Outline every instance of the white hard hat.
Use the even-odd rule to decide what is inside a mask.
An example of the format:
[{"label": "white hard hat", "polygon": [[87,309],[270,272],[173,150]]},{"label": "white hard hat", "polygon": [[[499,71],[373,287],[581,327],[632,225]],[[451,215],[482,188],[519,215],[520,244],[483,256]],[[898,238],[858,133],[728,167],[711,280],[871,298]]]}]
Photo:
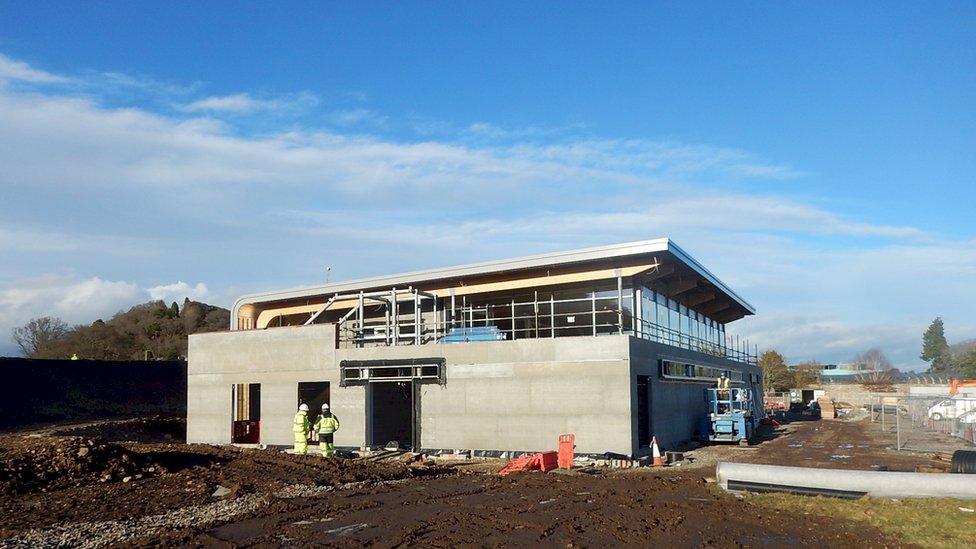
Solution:
[{"label": "white hard hat", "polygon": [[308,411],[309,409],[308,405],[304,403],[303,403],[299,406],[299,410],[302,411]]},{"label": "white hard hat", "polygon": [[323,411],[328,411],[330,407],[329,408],[329,404],[325,403],[323,403],[321,408],[322,408]]}]

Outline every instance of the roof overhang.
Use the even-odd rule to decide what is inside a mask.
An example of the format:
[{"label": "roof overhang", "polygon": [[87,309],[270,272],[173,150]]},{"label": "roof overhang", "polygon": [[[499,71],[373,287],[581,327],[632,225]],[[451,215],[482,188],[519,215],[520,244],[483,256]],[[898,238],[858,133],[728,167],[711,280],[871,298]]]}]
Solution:
[{"label": "roof overhang", "polygon": [[460,279],[478,276],[508,273],[556,266],[563,267],[577,264],[632,256],[668,253],[724,294],[742,310],[742,316],[755,313],[755,309],[708,270],[668,238],[660,238],[650,240],[556,252],[442,268],[409,272],[385,276],[371,277],[320,285],[251,294],[240,297],[234,304],[231,316],[231,329],[237,329],[237,321],[240,308],[246,305],[305,299],[320,298],[335,294],[417,285],[443,280]]}]

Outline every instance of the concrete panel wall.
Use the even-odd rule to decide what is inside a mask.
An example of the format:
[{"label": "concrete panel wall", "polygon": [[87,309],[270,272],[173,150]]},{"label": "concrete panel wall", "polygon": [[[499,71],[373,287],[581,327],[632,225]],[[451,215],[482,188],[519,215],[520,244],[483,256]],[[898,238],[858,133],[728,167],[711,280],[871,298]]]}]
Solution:
[{"label": "concrete panel wall", "polygon": [[446,360],[446,385],[424,384],[421,390],[421,445],[426,448],[529,451],[556,449],[558,434],[573,433],[577,436],[577,452],[628,452],[630,425],[628,347],[626,335],[598,337],[561,338],[437,345],[338,350],[337,359],[363,360],[401,358],[442,357]]},{"label": "concrete panel wall", "polygon": [[339,361],[417,358],[445,358],[447,384],[424,384],[421,389],[421,445],[425,448],[529,451],[555,449],[558,434],[575,433],[578,452],[638,454],[637,431],[636,375],[649,375],[652,398],[650,410],[652,431],[665,448],[692,437],[699,417],[703,414],[702,383],[660,380],[657,360],[662,357],[743,369],[743,365],[626,336],[578,337],[438,345],[334,349],[335,335],[332,324],[198,335],[190,336],[188,376],[188,441],[229,444],[231,433],[231,384],[261,382],[262,444],[292,444],[292,421],[297,404],[297,386],[300,381],[329,381],[331,407],[342,423],[336,435],[337,446],[358,447],[366,443],[366,399],[363,385],[339,386]]},{"label": "concrete panel wall", "polygon": [[756,376],[762,371],[756,367],[689,350],[681,349],[642,339],[631,338],[630,360],[633,378],[631,389],[633,407],[633,454],[638,455],[650,455],[650,449],[638,449],[637,444],[637,403],[636,375],[649,375],[651,397],[650,414],[651,433],[655,436],[662,451],[674,448],[694,437],[701,417],[706,413],[707,408],[704,399],[704,389],[715,385],[712,383],[661,379],[658,359],[668,359],[703,365],[739,370],[743,372],[745,381],[742,387],[751,387],[756,398],[762,398],[761,382],[749,384],[749,374]]},{"label": "concrete panel wall", "polygon": [[188,438],[189,442],[230,443],[232,417],[231,386],[236,383],[261,383],[262,444],[292,444],[292,421],[297,403],[297,386],[299,381],[330,381],[331,406],[343,425],[336,435],[337,446],[359,447],[366,443],[365,388],[360,385],[339,388],[338,362],[345,359],[356,360],[445,357],[447,385],[425,385],[421,391],[421,443],[424,447],[499,450],[533,450],[554,449],[559,433],[575,432],[580,452],[628,451],[630,444],[628,338],[624,336],[566,338],[439,345],[334,349],[334,332],[331,325],[193,335],[190,339],[188,385]]},{"label": "concrete panel wall", "polygon": [[[239,383],[261,383],[261,443],[288,445],[293,442],[292,425],[298,402],[297,388],[300,381],[329,381],[331,389],[338,387],[338,376],[335,364],[334,327],[330,325],[318,325],[308,327],[197,334],[189,337],[187,396],[187,442],[229,443],[231,439],[232,411],[232,385]],[[363,421],[361,399],[355,403],[347,400],[355,397],[354,392],[337,393],[333,391],[330,399],[345,428],[347,420],[351,426],[335,438],[340,445],[343,438],[359,439],[355,426]],[[309,415],[314,418],[316,410]]]}]

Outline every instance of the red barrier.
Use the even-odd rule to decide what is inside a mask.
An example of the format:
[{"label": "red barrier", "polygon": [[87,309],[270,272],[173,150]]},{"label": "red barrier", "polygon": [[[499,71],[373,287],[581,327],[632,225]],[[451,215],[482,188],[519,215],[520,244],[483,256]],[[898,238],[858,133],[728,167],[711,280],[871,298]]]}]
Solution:
[{"label": "red barrier", "polygon": [[557,468],[558,462],[557,452],[553,451],[537,454],[539,463],[539,468],[544,472],[548,472]]},{"label": "red barrier", "polygon": [[506,476],[511,473],[535,470],[540,470],[546,473],[557,468],[557,452],[552,451],[550,452],[543,452],[517,458],[512,460],[497,473],[502,476]]},{"label": "red barrier", "polygon": [[575,443],[575,434],[563,434],[558,437],[558,467],[562,469],[570,469],[573,467]]}]

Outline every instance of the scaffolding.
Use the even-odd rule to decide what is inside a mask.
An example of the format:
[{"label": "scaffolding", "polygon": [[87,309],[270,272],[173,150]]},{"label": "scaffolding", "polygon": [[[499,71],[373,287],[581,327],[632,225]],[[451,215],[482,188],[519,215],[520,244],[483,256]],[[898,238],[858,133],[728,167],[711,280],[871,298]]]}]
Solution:
[{"label": "scaffolding", "polygon": [[420,345],[459,341],[452,334],[479,327],[489,328],[500,339],[511,340],[549,338],[570,336],[626,334],[663,344],[751,364],[757,364],[757,352],[747,341],[721,333],[721,337],[706,339],[638,317],[626,306],[622,281],[618,279],[616,291],[588,292],[585,297],[556,299],[556,292],[543,292],[547,298],[536,289],[522,299],[501,299],[496,296],[457,296],[452,288],[447,296],[440,296],[411,287],[376,291],[334,295],[304,323],[308,325],[321,320],[329,309],[338,303],[354,303],[336,322],[339,348],[354,348],[376,346]]}]

